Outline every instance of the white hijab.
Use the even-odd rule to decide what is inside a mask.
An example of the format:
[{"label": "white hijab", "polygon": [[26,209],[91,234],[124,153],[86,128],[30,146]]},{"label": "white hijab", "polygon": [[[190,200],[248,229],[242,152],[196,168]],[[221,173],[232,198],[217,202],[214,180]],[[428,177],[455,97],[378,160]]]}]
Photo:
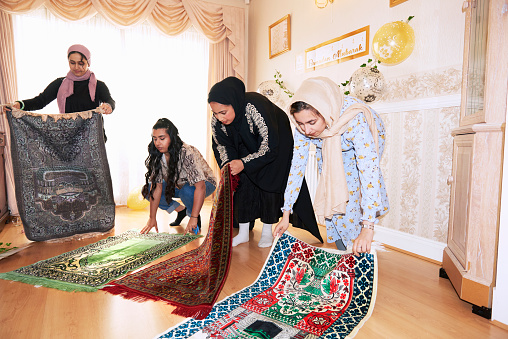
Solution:
[{"label": "white hijab", "polygon": [[[323,139],[322,154],[323,161],[314,203],[314,209],[319,222],[324,225],[325,219],[331,219],[334,214],[346,214],[346,206],[349,199],[349,195],[342,156],[341,135],[347,130],[349,121],[359,113],[363,113],[369,125],[378,153],[378,133],[373,114],[368,106],[362,103],[356,103],[350,106],[341,114],[344,98],[339,86],[327,77],[316,77],[305,80],[292,98],[288,107],[295,102],[304,102],[312,106],[322,115],[328,127],[316,138]],[[304,134],[296,122],[293,115],[289,114],[290,118],[301,133]]]}]

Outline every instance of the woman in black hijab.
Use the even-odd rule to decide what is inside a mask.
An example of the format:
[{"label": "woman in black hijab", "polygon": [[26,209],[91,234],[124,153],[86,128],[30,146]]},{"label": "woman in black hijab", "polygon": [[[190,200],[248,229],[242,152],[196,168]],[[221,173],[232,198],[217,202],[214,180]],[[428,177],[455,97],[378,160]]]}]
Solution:
[{"label": "woman in black hijab", "polygon": [[[213,115],[211,122],[212,134],[212,145],[216,160],[221,168],[229,162],[232,175],[240,174],[240,183],[234,195],[234,215],[239,224],[239,233],[233,240],[233,246],[249,241],[249,223],[258,218],[264,223],[261,237],[258,247],[270,247],[273,241],[272,224],[278,222],[282,214],[283,196],[291,163],[293,147],[293,138],[288,117],[282,110],[261,94],[254,92],[245,92],[245,83],[234,77],[229,77],[211,87],[208,99]],[[307,187],[304,180],[299,197],[294,206],[293,226],[306,229],[322,242],[317,225]]]}]

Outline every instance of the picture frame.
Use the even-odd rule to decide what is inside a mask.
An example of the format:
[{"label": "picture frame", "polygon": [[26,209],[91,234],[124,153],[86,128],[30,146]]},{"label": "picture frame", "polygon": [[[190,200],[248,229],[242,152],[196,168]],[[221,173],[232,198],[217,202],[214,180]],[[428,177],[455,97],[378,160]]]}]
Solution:
[{"label": "picture frame", "polygon": [[291,50],[291,37],[290,18],[290,14],[289,14],[269,26],[269,58],[271,59],[281,54]]},{"label": "picture frame", "polygon": [[390,7],[393,7],[407,1],[409,0],[390,0]]}]

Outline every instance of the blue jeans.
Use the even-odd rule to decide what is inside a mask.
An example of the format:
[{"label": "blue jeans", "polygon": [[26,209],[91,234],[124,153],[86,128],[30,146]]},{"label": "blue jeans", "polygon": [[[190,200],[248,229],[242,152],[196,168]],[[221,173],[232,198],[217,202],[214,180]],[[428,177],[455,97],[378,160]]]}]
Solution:
[{"label": "blue jeans", "polygon": [[[179,198],[187,209],[186,215],[190,217],[192,212],[194,197],[195,186],[190,186],[187,182],[181,189],[175,188],[174,198]],[[165,210],[169,213],[173,212],[180,204],[172,198],[168,205],[164,194],[166,187],[166,183],[167,182],[163,181],[162,186],[162,192],[161,199],[159,204],[159,208]],[[215,186],[206,180],[205,185],[205,198],[212,194],[215,190]]]}]

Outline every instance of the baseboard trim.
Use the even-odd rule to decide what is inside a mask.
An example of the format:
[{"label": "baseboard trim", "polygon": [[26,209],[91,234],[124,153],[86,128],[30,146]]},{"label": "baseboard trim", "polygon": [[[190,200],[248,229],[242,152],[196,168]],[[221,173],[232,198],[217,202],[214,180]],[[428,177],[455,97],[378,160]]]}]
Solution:
[{"label": "baseboard trim", "polygon": [[432,109],[436,108],[453,107],[460,106],[461,102],[461,93],[457,94],[448,95],[433,97],[409,100],[405,101],[393,102],[385,102],[373,103],[369,104],[377,113],[382,114],[386,113],[403,112],[422,110]]},{"label": "baseboard trim", "polygon": [[409,254],[413,254],[419,257],[426,258],[435,263],[441,264],[443,259],[443,251],[447,244],[417,236],[394,230],[381,226],[376,225],[375,229],[374,240],[385,244],[389,247],[400,250]]},{"label": "baseboard trim", "polygon": [[501,322],[497,320],[492,320],[493,325],[494,325],[502,329],[507,330],[508,330],[508,325]]}]

